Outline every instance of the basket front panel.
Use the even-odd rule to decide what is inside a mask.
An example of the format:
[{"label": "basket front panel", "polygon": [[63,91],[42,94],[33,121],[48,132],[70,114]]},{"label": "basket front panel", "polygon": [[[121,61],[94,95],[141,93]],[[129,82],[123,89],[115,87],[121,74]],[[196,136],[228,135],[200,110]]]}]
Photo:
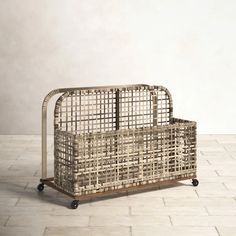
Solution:
[{"label": "basket front panel", "polygon": [[119,132],[108,132],[103,134],[89,135],[78,137],[78,157],[75,157],[75,166],[74,173],[75,179],[74,192],[79,195],[84,194],[99,192],[148,183],[170,179],[178,179],[178,177],[183,177],[195,175],[196,170],[196,152],[195,129],[190,127],[185,127],[177,128],[173,126],[171,127],[162,129],[154,128],[138,129]]}]

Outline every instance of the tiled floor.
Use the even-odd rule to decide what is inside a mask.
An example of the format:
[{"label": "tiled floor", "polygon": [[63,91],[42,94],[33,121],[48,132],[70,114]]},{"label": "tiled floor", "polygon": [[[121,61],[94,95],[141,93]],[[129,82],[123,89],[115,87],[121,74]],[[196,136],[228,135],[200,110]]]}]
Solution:
[{"label": "tiled floor", "polygon": [[[174,187],[132,195],[81,204],[76,210],[68,209],[71,200],[46,186],[44,192],[38,193],[36,189],[40,176],[40,136],[0,136],[0,235],[34,236],[41,235],[49,236],[56,235],[76,235],[97,236],[101,235],[110,236],[142,236],[146,235],[193,236],[218,236],[236,236],[236,135],[199,135],[198,140],[198,178],[201,184],[197,187],[193,187],[189,181],[184,181]],[[49,137],[49,144],[49,168],[52,172],[53,162],[53,137]]]}]

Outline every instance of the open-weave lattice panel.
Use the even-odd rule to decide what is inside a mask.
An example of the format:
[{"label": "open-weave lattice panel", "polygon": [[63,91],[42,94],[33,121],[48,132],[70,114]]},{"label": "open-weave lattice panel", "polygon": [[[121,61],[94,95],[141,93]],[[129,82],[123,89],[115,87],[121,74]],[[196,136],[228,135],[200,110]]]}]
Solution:
[{"label": "open-weave lattice panel", "polygon": [[55,183],[59,185],[64,182],[63,189],[76,195],[100,192],[110,190],[160,181],[168,179],[177,179],[181,176],[184,177],[188,176],[191,177],[196,171],[196,127],[195,123],[177,119],[173,119],[173,124],[162,127],[158,126],[150,128],[141,128],[126,130],[121,130],[113,132],[109,131],[108,132],[82,135],[74,135],[74,158],[71,158],[70,139],[71,135],[66,132],[56,131],[56,159],[55,172],[60,174],[55,175]]},{"label": "open-weave lattice panel", "polygon": [[172,106],[168,92],[162,87],[138,86],[134,87],[97,89],[88,89],[71,91],[62,95],[57,101],[55,109],[55,129],[59,129],[65,131],[74,132],[78,134],[94,133],[98,132],[111,131],[121,129],[128,129],[146,127],[150,127],[158,125],[165,125],[170,123],[172,116]]}]

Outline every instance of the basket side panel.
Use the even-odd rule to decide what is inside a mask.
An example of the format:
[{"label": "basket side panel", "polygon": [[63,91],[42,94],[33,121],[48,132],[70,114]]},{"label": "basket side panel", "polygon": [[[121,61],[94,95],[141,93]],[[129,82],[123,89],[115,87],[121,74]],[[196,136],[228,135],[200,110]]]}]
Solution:
[{"label": "basket side panel", "polygon": [[66,191],[70,193],[74,193],[74,166],[75,168],[74,161],[74,136],[66,133],[67,132],[56,131],[54,135],[54,183],[65,191]]},{"label": "basket side panel", "polygon": [[194,122],[190,122],[181,120],[176,121],[175,119],[175,124],[173,125],[173,129],[170,129],[170,135],[169,140],[171,140],[172,144],[171,143],[172,149],[169,150],[169,172],[172,173],[172,172],[180,175],[183,177],[191,177],[192,175],[196,175],[196,167],[197,169],[196,160],[197,156],[196,155],[196,125]]}]

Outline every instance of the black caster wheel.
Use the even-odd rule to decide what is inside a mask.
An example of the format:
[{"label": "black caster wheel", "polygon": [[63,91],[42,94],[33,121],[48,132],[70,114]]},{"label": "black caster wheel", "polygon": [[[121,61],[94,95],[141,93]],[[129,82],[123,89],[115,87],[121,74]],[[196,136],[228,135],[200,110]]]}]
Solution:
[{"label": "black caster wheel", "polygon": [[73,200],[71,203],[71,208],[73,209],[77,209],[78,205],[79,205],[79,201],[77,200]]},{"label": "black caster wheel", "polygon": [[193,186],[198,186],[199,182],[197,179],[192,179],[192,182]]},{"label": "black caster wheel", "polygon": [[71,203],[71,208],[73,209],[77,209],[78,205],[79,205],[79,201],[77,200],[73,200]]},{"label": "black caster wheel", "polygon": [[41,183],[37,186],[37,190],[40,192],[42,192],[44,189],[44,185],[45,184]]}]

